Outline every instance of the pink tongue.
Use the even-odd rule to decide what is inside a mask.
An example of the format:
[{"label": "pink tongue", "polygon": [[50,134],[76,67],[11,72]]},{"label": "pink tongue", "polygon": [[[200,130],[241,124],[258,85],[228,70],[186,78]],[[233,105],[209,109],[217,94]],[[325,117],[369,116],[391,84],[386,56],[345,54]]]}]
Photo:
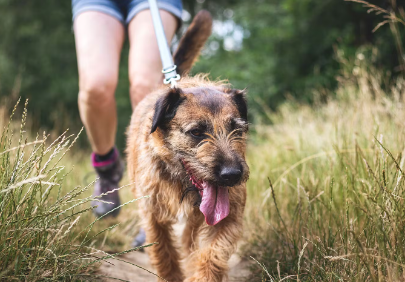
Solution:
[{"label": "pink tongue", "polygon": [[228,188],[224,187],[219,187],[217,188],[205,182],[202,183],[203,188],[203,192],[202,201],[200,207],[200,211],[204,214],[207,225],[215,225],[223,219],[228,216],[229,212],[229,197]]}]

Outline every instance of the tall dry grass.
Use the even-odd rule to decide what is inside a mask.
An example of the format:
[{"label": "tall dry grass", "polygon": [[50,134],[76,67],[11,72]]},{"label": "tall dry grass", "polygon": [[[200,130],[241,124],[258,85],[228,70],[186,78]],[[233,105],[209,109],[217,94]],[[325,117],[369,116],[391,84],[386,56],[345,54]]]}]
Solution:
[{"label": "tall dry grass", "polygon": [[256,134],[251,141],[248,157],[251,173],[248,185],[248,200],[246,214],[247,244],[246,252],[261,264],[253,264],[253,281],[405,281],[405,221],[405,182],[404,178],[405,148],[405,82],[400,78],[387,89],[383,89],[386,79],[383,75],[366,63],[365,55],[360,51],[353,62],[349,62],[340,58],[346,70],[340,78],[340,86],[336,93],[336,98],[331,98],[327,103],[303,106],[291,101],[286,102],[276,113],[267,113],[274,126],[255,125]]},{"label": "tall dry grass", "polygon": [[[70,135],[66,132],[51,142],[48,134],[38,135],[32,139],[30,135],[26,130],[27,112],[27,102],[22,112],[21,122],[12,121],[17,108],[15,107],[10,118],[5,118],[6,109],[0,109],[2,130],[0,138],[0,281],[57,281],[69,281],[100,280],[103,276],[95,272],[95,266],[107,259],[114,259],[121,260],[117,256],[140,249],[134,248],[112,253],[108,253],[98,248],[97,242],[106,242],[106,235],[119,225],[107,221],[100,227],[98,223],[101,218],[95,219],[91,214],[90,201],[101,199],[91,197],[93,182],[84,186],[76,184],[81,182],[78,178],[82,172],[77,173],[63,164],[65,157],[72,158],[70,150],[76,141],[79,135]],[[132,199],[121,206],[123,207],[138,200]]]}]

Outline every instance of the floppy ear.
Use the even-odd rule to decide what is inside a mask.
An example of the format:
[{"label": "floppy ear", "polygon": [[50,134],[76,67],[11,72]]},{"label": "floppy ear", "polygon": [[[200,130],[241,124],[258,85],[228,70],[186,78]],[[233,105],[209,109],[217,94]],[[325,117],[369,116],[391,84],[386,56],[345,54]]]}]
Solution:
[{"label": "floppy ear", "polygon": [[246,120],[247,122],[247,114],[248,116],[247,109],[246,92],[245,88],[244,90],[232,89],[227,89],[226,92],[227,93],[231,95],[232,100],[237,108],[242,119]]},{"label": "floppy ear", "polygon": [[177,88],[172,88],[169,92],[157,100],[155,106],[155,110],[152,123],[151,132],[152,133],[159,127],[168,122],[175,116],[176,111],[178,107],[185,98],[184,94],[182,93],[181,89]]}]

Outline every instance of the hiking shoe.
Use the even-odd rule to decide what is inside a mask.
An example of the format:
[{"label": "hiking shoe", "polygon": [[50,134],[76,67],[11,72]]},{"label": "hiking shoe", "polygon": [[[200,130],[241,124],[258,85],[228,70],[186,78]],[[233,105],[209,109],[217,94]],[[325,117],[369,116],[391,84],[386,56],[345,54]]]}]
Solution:
[{"label": "hiking shoe", "polygon": [[[132,243],[132,247],[134,248],[139,247],[144,245],[146,240],[146,235],[144,229],[141,227],[139,230],[139,232]],[[143,251],[143,248],[139,250],[142,251]]]},{"label": "hiking shoe", "polygon": [[[107,192],[112,191],[112,192],[102,196],[100,200],[111,203],[107,203],[96,201],[91,202],[92,207],[98,206],[92,210],[95,216],[99,217],[116,208],[120,205],[120,200],[119,196],[118,191],[113,191],[119,187],[119,182],[122,178],[124,169],[123,164],[119,156],[118,150],[115,147],[111,159],[104,161],[98,161],[96,156],[93,152],[91,157],[93,166],[95,169],[99,177],[95,184],[94,192],[92,197],[96,197]],[[108,214],[115,217],[119,214],[120,209],[119,208]]]}]

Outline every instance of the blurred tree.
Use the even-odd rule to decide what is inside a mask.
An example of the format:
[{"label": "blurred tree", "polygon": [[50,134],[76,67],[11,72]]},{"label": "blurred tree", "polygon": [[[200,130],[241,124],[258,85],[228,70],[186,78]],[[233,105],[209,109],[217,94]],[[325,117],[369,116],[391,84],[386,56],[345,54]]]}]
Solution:
[{"label": "blurred tree", "polygon": [[[184,0],[184,7],[192,16],[202,8],[210,10],[215,18],[214,33],[204,52],[204,55],[195,67],[194,72],[210,72],[212,77],[226,78],[238,88],[248,87],[251,112],[252,117],[259,117],[264,109],[275,108],[288,94],[305,101],[313,101],[313,90],[332,89],[336,84],[335,78],[339,71],[340,65],[335,59],[335,49],[337,48],[349,57],[354,55],[360,46],[371,45],[377,46],[380,51],[375,63],[382,70],[395,70],[398,65],[398,58],[391,32],[388,25],[379,29],[376,33],[372,33],[373,28],[383,19],[375,15],[371,15],[360,5],[340,0],[215,0]],[[45,126],[59,131],[69,127],[81,127],[77,106],[78,77],[71,17],[71,1],[39,0],[0,0],[0,96],[20,95],[24,98],[30,98],[30,111],[34,118],[36,126]],[[121,59],[119,83],[116,94],[119,117],[118,144],[124,149],[125,141],[124,130],[128,123],[131,112],[128,94],[128,44],[126,42]],[[390,0],[374,0],[370,2],[390,9]],[[397,3],[399,9],[405,4]],[[86,138],[80,138],[85,144]]]},{"label": "blurred tree", "polygon": [[[357,4],[336,0],[254,0],[250,1],[242,1],[230,7],[234,11],[232,20],[240,25],[246,33],[241,50],[225,51],[224,46],[224,38],[212,38],[220,43],[221,48],[213,55],[201,61],[193,71],[209,71],[213,77],[229,78],[232,83],[239,88],[248,87],[252,111],[254,116],[269,107],[274,109],[288,94],[302,100],[313,101],[313,90],[332,89],[336,86],[336,77],[339,73],[340,66],[335,57],[336,48],[345,53],[345,57],[353,57],[360,46],[374,45],[381,51],[375,62],[380,69],[389,71],[394,70],[399,64],[394,40],[388,25],[373,33],[373,28],[384,19],[375,15],[368,14],[366,9]],[[369,1],[377,5],[389,8],[389,2],[385,0]],[[404,7],[403,3],[398,5]]]},{"label": "blurred tree", "polygon": [[74,36],[71,27],[70,1],[62,1],[42,0],[41,2],[26,0],[1,0],[0,5],[0,16],[1,20],[0,29],[0,95],[9,95],[13,89],[20,89],[18,94],[25,98],[29,98],[31,113],[34,114],[36,125],[60,124],[61,121],[73,118],[78,115],[76,95],[78,86],[77,77],[77,68],[75,56]]}]

